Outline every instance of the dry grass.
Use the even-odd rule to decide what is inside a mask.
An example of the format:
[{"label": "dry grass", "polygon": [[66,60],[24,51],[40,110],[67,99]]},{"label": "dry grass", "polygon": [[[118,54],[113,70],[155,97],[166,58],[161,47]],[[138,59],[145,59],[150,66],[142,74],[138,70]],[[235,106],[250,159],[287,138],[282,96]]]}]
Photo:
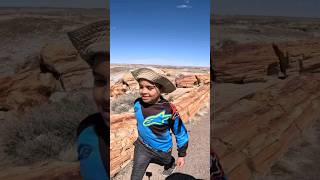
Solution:
[{"label": "dry grass", "polygon": [[140,96],[138,92],[130,92],[130,93],[123,95],[118,98],[113,100],[111,103],[111,111],[114,113],[119,114],[124,112],[128,112],[129,110],[133,108],[134,101]]},{"label": "dry grass", "polygon": [[3,154],[11,162],[19,165],[32,163],[52,158],[65,159],[70,160],[70,157],[65,156],[74,156],[69,152],[74,152],[74,146],[76,135],[76,130],[80,121],[84,119],[89,114],[93,113],[95,110],[93,103],[89,99],[84,96],[80,96],[76,101],[72,101],[64,99],[59,102],[43,105],[35,108],[27,115],[18,117],[14,117],[0,126],[1,137],[0,135],[2,156]]}]

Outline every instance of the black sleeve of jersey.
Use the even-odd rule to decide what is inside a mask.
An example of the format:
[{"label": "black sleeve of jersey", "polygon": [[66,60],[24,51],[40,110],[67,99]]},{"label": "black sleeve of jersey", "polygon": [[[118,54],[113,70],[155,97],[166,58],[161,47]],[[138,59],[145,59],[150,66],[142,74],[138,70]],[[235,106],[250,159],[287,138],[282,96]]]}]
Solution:
[{"label": "black sleeve of jersey", "polygon": [[178,149],[178,157],[184,157],[188,154],[186,153],[188,146],[188,141],[184,146]]}]

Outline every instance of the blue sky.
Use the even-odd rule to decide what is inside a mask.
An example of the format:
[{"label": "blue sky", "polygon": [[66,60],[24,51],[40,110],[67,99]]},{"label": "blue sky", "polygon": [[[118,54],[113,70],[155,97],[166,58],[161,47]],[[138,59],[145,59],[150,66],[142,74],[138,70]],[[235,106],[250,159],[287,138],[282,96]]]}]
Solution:
[{"label": "blue sky", "polygon": [[259,15],[282,16],[306,17],[320,17],[320,0],[211,0],[214,14],[227,14],[231,15],[240,14]]},{"label": "blue sky", "polygon": [[190,66],[209,66],[210,62],[210,0],[117,0],[110,0],[110,47],[111,63],[149,64],[177,65]]}]

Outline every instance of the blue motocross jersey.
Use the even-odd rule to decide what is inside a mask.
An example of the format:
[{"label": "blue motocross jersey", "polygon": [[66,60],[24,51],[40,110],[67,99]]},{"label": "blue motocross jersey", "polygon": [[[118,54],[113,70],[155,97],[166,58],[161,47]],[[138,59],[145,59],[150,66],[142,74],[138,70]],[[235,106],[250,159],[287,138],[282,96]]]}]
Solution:
[{"label": "blue motocross jersey", "polygon": [[139,98],[135,101],[134,106],[135,115],[137,122],[138,135],[141,141],[148,146],[153,149],[162,151],[167,153],[171,149],[173,145],[170,130],[172,131],[176,138],[177,145],[178,151],[178,155],[181,157],[185,156],[188,145],[188,141],[189,139],[187,131],[178,113],[175,109],[175,107],[162,97],[158,103],[154,104],[148,104],[143,102],[141,98]]},{"label": "blue motocross jersey", "polygon": [[104,123],[101,115],[97,113],[88,117],[80,123],[78,130],[77,146],[78,154],[78,158],[80,162],[80,171],[81,175],[84,180],[109,180],[109,137],[109,132],[110,132]]}]

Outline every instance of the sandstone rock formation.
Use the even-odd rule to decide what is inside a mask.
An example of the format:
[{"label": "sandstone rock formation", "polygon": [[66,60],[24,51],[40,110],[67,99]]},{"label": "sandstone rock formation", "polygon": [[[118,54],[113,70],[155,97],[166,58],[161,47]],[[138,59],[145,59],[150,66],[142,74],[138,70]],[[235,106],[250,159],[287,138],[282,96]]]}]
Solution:
[{"label": "sandstone rock formation", "polygon": [[36,66],[31,69],[22,69],[14,75],[0,78],[0,82],[1,86],[0,91],[0,108],[4,111],[14,110],[17,111],[23,111],[28,108],[38,105],[47,101],[52,93],[56,91],[70,91],[75,89],[88,88],[92,87],[93,77],[90,68],[82,59],[78,57],[75,51],[71,45],[67,43],[50,43],[43,47],[40,54],[39,66]]},{"label": "sandstone rock formation", "polygon": [[300,136],[320,115],[319,106],[320,108],[320,77],[315,75],[310,74],[308,75],[291,77],[287,80],[280,83],[276,83],[264,89],[246,96],[233,103],[229,106],[218,110],[214,116],[215,118],[211,125],[211,146],[220,156],[221,162],[224,169],[228,175],[229,179],[250,179],[256,175],[261,175],[267,172],[270,167],[286,152],[292,141]]},{"label": "sandstone rock formation", "polygon": [[58,84],[54,77],[50,74],[45,74],[40,72],[40,70],[35,70],[30,72],[19,73],[13,76],[5,77],[0,78],[0,84],[2,85],[0,89],[0,102],[1,102],[0,106],[3,111],[12,111],[10,110],[19,111],[23,111],[27,108],[31,108],[33,106],[38,105],[48,100],[51,93],[58,89]]},{"label": "sandstone rock formation", "polygon": [[210,82],[210,75],[208,74],[199,74],[195,76],[197,77],[196,78],[198,82],[198,84],[209,84]]},{"label": "sandstone rock formation", "polygon": [[[246,43],[244,44],[240,44],[234,45],[238,52],[229,54],[218,51],[215,54],[215,59],[219,59],[215,62],[217,81],[219,83],[235,83],[240,84],[256,82],[267,82],[267,75],[277,75],[280,68],[274,63],[278,61],[278,57],[274,54],[271,43]],[[310,72],[318,69],[320,63],[316,59],[318,55],[317,52],[320,47],[320,43],[316,41],[293,41],[291,42],[286,42],[277,44],[281,50],[285,51],[289,53],[290,65],[287,69],[288,76],[298,74],[300,71],[299,65],[302,61],[304,72]],[[303,57],[302,53],[304,56],[303,60],[299,57]]]},{"label": "sandstone rock formation", "polygon": [[[177,88],[192,88],[197,86],[206,84],[206,85],[210,83],[210,75],[208,74],[187,75],[180,74],[180,76],[178,77],[174,76],[173,71],[173,69],[165,69],[164,72],[170,72],[172,73],[168,73],[167,77],[174,85],[175,83]],[[111,85],[111,90],[110,88],[111,93],[111,97],[117,97],[122,95],[130,91],[134,91],[139,89],[137,82],[130,73],[125,73],[117,82]],[[177,75],[178,71],[177,69],[174,73]]]},{"label": "sandstone rock formation", "polygon": [[176,78],[175,81],[176,87],[181,88],[188,88],[193,87],[198,84],[198,81],[195,75],[183,75],[181,76]]},{"label": "sandstone rock formation", "polygon": [[60,81],[62,89],[67,91],[76,89],[85,88],[89,88],[93,86],[93,77],[90,69],[87,63],[78,56],[77,52],[70,42],[56,42],[45,45],[42,49],[40,53],[40,67],[42,72],[48,72],[54,75],[55,78]]}]

